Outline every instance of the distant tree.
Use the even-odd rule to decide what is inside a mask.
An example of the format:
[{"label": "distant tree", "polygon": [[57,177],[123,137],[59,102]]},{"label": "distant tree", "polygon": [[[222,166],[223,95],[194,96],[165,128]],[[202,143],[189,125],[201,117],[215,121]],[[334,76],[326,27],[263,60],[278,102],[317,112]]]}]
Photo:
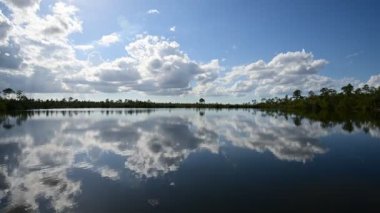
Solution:
[{"label": "distant tree", "polygon": [[16,95],[17,95],[17,99],[20,100],[21,100],[23,96],[23,92],[21,90],[17,90]]},{"label": "distant tree", "polygon": [[314,97],[315,96],[315,92],[311,90],[308,92],[309,97]]},{"label": "distant tree", "polygon": [[199,100],[200,103],[204,103],[205,101],[205,99],[201,98]]},{"label": "distant tree", "polygon": [[376,91],[376,87],[372,86],[370,88],[370,93],[375,93]]},{"label": "distant tree", "polygon": [[336,90],[333,89],[323,88],[320,90],[321,96],[331,96],[336,95]]},{"label": "distant tree", "polygon": [[5,97],[8,98],[13,94],[16,92],[14,90],[10,88],[7,88],[2,91]]},{"label": "distant tree", "polygon": [[344,130],[351,133],[354,129],[353,124],[351,121],[347,121],[343,124],[342,129]]},{"label": "distant tree", "polygon": [[253,99],[252,102],[252,104],[256,104],[257,103],[256,99]]},{"label": "distant tree", "polygon": [[293,118],[293,121],[296,126],[300,126],[301,124],[301,118],[297,116]]},{"label": "distant tree", "polygon": [[329,95],[333,96],[337,94],[337,91],[334,89],[329,89],[328,91]]},{"label": "distant tree", "polygon": [[301,90],[298,89],[293,92],[293,96],[295,99],[299,99],[303,96],[300,95],[302,94]]},{"label": "distant tree", "polygon": [[341,89],[345,95],[351,95],[353,91],[354,87],[350,84],[346,84],[348,85],[342,87]]},{"label": "distant tree", "polygon": [[357,96],[358,95],[362,93],[362,89],[361,88],[357,88],[354,92]]},{"label": "distant tree", "polygon": [[365,93],[369,93],[370,92],[370,88],[368,84],[365,84],[362,88],[362,89]]},{"label": "distant tree", "polygon": [[322,96],[328,96],[329,94],[329,89],[324,87],[325,88],[320,89],[320,92]]}]

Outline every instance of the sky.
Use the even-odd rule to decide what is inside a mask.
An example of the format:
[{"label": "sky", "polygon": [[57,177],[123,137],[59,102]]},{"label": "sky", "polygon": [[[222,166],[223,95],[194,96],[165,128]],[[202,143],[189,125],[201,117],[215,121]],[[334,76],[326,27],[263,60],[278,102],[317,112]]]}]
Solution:
[{"label": "sky", "polygon": [[375,0],[245,0],[95,0],[91,1],[79,0],[56,1],[52,0],[0,0],[0,90],[9,87],[22,90],[31,98],[73,98],[98,100],[111,99],[133,99],[172,102],[196,102],[201,96],[208,102],[247,102],[265,97],[284,96],[300,88],[305,95],[309,90],[318,91],[323,87],[339,89],[345,84],[380,86],[380,12],[380,2]]}]

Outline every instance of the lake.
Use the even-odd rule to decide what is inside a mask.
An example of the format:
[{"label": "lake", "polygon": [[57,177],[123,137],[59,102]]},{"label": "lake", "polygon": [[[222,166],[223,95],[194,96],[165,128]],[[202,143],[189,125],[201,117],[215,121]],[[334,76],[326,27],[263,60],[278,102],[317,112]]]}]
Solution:
[{"label": "lake", "polygon": [[348,120],[344,122],[316,121],[290,114],[272,113],[253,110],[140,109],[76,109],[70,110],[40,110],[0,117],[0,211],[77,212],[278,212],[380,212],[380,127],[369,121]]}]

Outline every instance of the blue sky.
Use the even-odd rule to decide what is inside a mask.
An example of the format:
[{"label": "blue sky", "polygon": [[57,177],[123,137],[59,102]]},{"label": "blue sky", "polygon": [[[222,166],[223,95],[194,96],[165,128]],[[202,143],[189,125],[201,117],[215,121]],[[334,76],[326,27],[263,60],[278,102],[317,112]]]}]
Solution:
[{"label": "blue sky", "polygon": [[[112,32],[122,32],[125,36],[125,43],[134,38],[134,33],[146,33],[156,35],[161,35],[175,40],[181,44],[181,48],[196,60],[207,61],[216,58],[226,58],[225,65],[230,66],[247,63],[253,60],[263,59],[268,60],[280,52],[303,50],[312,51],[316,56],[328,59],[330,64],[324,71],[326,75],[341,77],[351,76],[365,81],[369,76],[380,69],[380,65],[377,61],[380,57],[380,12],[380,2],[372,0],[357,1],[305,0],[269,0],[253,1],[205,0],[182,1],[174,0],[160,1],[156,0],[114,1],[97,1],[93,4],[88,4],[88,1],[79,1],[75,3],[82,9],[79,14],[84,22],[83,26],[87,33],[73,35],[74,40],[80,42],[95,40],[105,34]],[[112,58],[124,54],[123,42],[111,48],[103,50],[105,58]],[[160,13],[156,15],[146,15],[148,9],[157,9]],[[176,33],[168,31],[171,26],[176,26]],[[128,23],[126,27],[121,24],[122,20]]]},{"label": "blue sky", "polygon": [[[57,82],[63,84],[63,90],[30,91],[31,94],[38,94],[48,98],[54,91],[60,96],[75,95],[79,97],[146,98],[154,100],[171,101],[176,100],[191,101],[205,95],[209,100],[238,101],[249,100],[254,97],[282,95],[292,90],[294,86],[288,83],[266,93],[262,92],[271,87],[264,82],[276,85],[288,80],[297,79],[296,74],[300,74],[301,82],[297,81],[293,84],[307,90],[313,84],[313,90],[326,85],[339,86],[352,80],[357,86],[368,82],[376,86],[379,82],[380,65],[376,62],[380,57],[380,13],[380,2],[373,0],[340,1],[332,0],[259,0],[255,1],[205,0],[180,1],[176,0],[121,0],[93,1],[78,0],[64,2],[65,6],[73,5],[77,11],[69,16],[81,24],[81,30],[74,30],[64,34],[65,44],[75,49],[75,54],[71,60],[76,61],[78,70],[72,74],[70,82],[79,82],[76,73],[82,73],[81,86],[89,90],[83,91],[69,84],[66,77],[54,77]],[[153,75],[147,75],[141,66],[133,67],[140,75],[135,84],[111,81],[118,85],[115,90],[108,88],[106,92],[92,87],[103,79],[90,80],[90,72],[99,77],[99,67],[107,67],[108,71],[117,58],[125,58],[130,55],[125,46],[150,36],[155,36],[159,38],[154,48],[159,48],[162,43],[175,42],[179,44],[177,55],[183,53],[190,59],[186,63],[195,63],[201,71],[188,70],[184,75],[189,75],[184,84],[172,86],[168,93],[168,85],[155,82]],[[38,9],[30,10],[42,19],[53,14],[52,10],[58,1],[50,1],[24,0],[32,3],[28,6],[39,5]],[[5,17],[14,25],[20,25],[11,14],[21,13],[19,9],[20,5],[12,4],[10,0],[2,0],[1,9]],[[117,35],[117,41],[104,45],[98,45],[102,37],[111,34]],[[40,64],[33,66],[26,59],[22,61],[30,67],[29,71],[41,66],[54,73],[59,72]],[[90,66],[80,64],[89,59],[89,55],[95,55],[98,59]],[[266,63],[265,68],[248,68],[253,64],[261,60]],[[73,47],[80,45],[92,45],[91,50],[81,51]],[[205,65],[210,63],[214,59],[218,60],[218,66],[204,70]],[[200,75],[216,76],[201,84],[199,80]],[[157,85],[153,90],[161,90],[156,95],[147,89],[149,83]],[[310,67],[305,70],[286,71],[295,67],[297,63],[302,64],[301,68]],[[146,64],[154,56],[137,60],[139,64]],[[8,41],[17,41],[17,35],[10,33]],[[164,74],[162,78],[176,81],[175,77]],[[129,64],[123,76],[128,75],[132,68]],[[270,65],[270,61],[279,59],[277,65]],[[21,50],[19,54],[25,57],[28,53]],[[312,61],[325,60],[317,65]],[[4,71],[9,79],[9,69]],[[110,72],[104,74],[109,79]],[[25,84],[29,80],[19,81]],[[270,77],[273,70],[275,77]],[[162,55],[162,63],[166,60]],[[285,55],[276,59],[281,54]]]}]

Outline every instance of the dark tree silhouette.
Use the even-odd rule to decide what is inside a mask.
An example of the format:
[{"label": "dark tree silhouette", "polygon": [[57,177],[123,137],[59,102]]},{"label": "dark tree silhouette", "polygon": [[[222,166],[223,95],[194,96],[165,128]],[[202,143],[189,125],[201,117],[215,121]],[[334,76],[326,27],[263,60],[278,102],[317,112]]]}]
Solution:
[{"label": "dark tree silhouette", "polygon": [[320,92],[322,96],[328,96],[329,94],[329,89],[324,87],[325,88],[320,89]]},{"label": "dark tree silhouette", "polygon": [[21,90],[16,92],[10,88],[5,89],[2,91],[6,98],[0,98],[0,112],[9,112],[18,110],[39,109],[66,108],[213,108],[217,109],[228,108],[254,108],[284,110],[296,112],[300,112],[327,113],[339,113],[343,112],[348,113],[354,112],[367,113],[373,115],[378,115],[380,111],[380,87],[376,87],[366,85],[361,88],[354,88],[350,83],[346,86],[342,87],[343,92],[338,94],[335,89],[325,88],[320,89],[320,95],[309,92],[309,96],[301,96],[301,90],[295,90],[293,94],[294,98],[290,99],[287,94],[282,98],[276,97],[266,98],[262,98],[261,102],[253,100],[249,102],[237,104],[205,103],[205,98],[200,98],[198,103],[164,103],[148,101],[131,100],[127,99],[118,101],[108,99],[101,101],[79,100],[72,97],[60,100],[56,99],[45,100],[29,98],[23,95]]},{"label": "dark tree silhouette", "polygon": [[365,93],[369,93],[370,92],[370,88],[368,84],[365,84],[362,89]]},{"label": "dark tree silhouette", "polygon": [[362,89],[361,88],[357,88],[354,92],[354,94],[359,95],[362,93]]},{"label": "dark tree silhouette", "polygon": [[14,90],[10,88],[7,88],[2,91],[5,97],[8,98],[9,98],[10,95],[15,93],[15,91]]},{"label": "dark tree silhouette", "polygon": [[16,95],[17,95],[17,99],[20,100],[23,98],[23,91],[21,90],[17,90]]},{"label": "dark tree silhouette", "polygon": [[349,85],[344,86],[341,88],[345,95],[351,95],[354,88],[351,84],[347,84]]},{"label": "dark tree silhouette", "polygon": [[325,96],[331,96],[336,95],[336,90],[327,88],[323,88],[320,90],[321,96],[327,97]]},{"label": "dark tree silhouette", "polygon": [[301,90],[298,89],[293,92],[293,97],[297,100],[301,98],[302,97],[301,94],[302,94]]}]

